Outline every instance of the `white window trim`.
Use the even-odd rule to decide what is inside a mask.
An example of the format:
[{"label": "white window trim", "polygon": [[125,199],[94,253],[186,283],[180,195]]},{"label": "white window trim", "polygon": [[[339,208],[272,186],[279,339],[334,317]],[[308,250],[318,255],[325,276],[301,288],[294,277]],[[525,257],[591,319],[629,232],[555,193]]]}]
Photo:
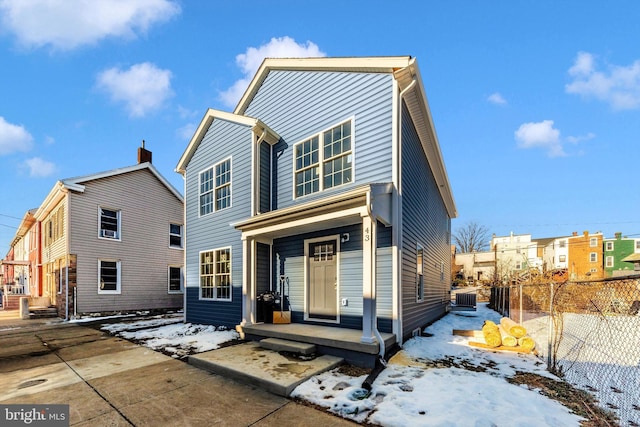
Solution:
[{"label": "white window trim", "polygon": [[[213,176],[214,180],[213,195],[214,212],[229,209],[232,207],[233,195],[233,160],[231,156],[225,158],[213,165]],[[216,167],[227,161],[229,161],[229,189],[230,197],[229,204],[227,207],[220,209],[216,209],[217,201],[216,192],[218,188],[216,185]]]},{"label": "white window trim", "polygon": [[[169,233],[169,248],[172,249],[182,250],[184,247],[184,225],[182,224],[177,223],[173,222],[170,222]],[[180,241],[180,246],[172,245],[171,242],[171,236],[178,236],[178,234],[171,233],[171,225],[176,225],[180,227],[180,235],[179,233]]]},{"label": "white window trim", "polygon": [[[169,265],[167,269],[167,288],[168,294],[183,294],[184,292],[184,275],[183,266],[181,265]],[[179,291],[175,291],[171,290],[170,286],[171,284],[171,277],[170,272],[172,268],[178,268],[180,271],[180,289]]]},{"label": "white window trim", "polygon": [[[233,251],[231,246],[226,246],[213,249],[203,250],[198,253],[198,294],[199,300],[207,301],[228,302],[233,302]],[[215,267],[215,252],[225,250],[229,249],[230,267],[230,271],[229,275],[230,281],[229,297],[228,299],[213,297],[215,298],[202,298],[201,263],[201,254],[207,252],[214,252],[214,269]],[[214,279],[216,273],[214,270]]]},{"label": "white window trim", "polygon": [[589,246],[592,247],[597,247],[597,245],[598,239],[595,237],[591,237],[589,241]]},{"label": "white window trim", "polygon": [[[352,116],[344,120],[340,121],[333,125],[329,126],[302,139],[293,145],[292,156],[292,196],[294,200],[300,199],[324,192],[324,165],[323,133],[329,130],[348,122],[351,122],[351,175],[352,179],[350,183],[345,183],[329,188],[333,189],[342,187],[355,182],[356,171],[355,156],[356,151],[355,128],[355,116]],[[296,168],[295,147],[317,136],[319,139],[318,158],[318,162],[317,166],[320,170],[319,177],[319,191],[300,196],[296,196]]]},{"label": "white window trim", "polygon": [[[112,241],[122,241],[122,210],[103,206],[98,206],[98,238],[103,240]],[[103,209],[117,212],[117,237],[106,237],[102,235],[101,221],[102,211]]]},{"label": "white window trim", "polygon": [[[98,294],[121,294],[121,261],[114,259],[110,259],[104,258],[106,259],[98,259],[98,269],[97,273],[98,283]],[[116,290],[100,290],[101,270],[101,263],[105,261],[108,262],[116,262],[117,276],[117,285]]]},{"label": "white window trim", "polygon": [[590,252],[590,258],[589,262],[598,262],[597,252]]},{"label": "white window trim", "polygon": [[[233,206],[233,156],[229,156],[208,167],[204,168],[198,172],[198,192],[197,205],[198,217],[202,217],[210,215],[220,211],[228,209]],[[230,174],[229,189],[231,196],[229,206],[222,209],[216,209],[216,167],[228,160],[230,163]],[[212,211],[202,215],[201,210],[200,199],[202,195],[201,190],[201,177],[202,173],[209,170],[213,171],[212,172]]]},{"label": "white window trim", "polygon": [[[425,255],[424,248],[419,242],[416,246],[416,302],[420,303],[425,301],[424,294],[424,268],[425,264],[424,259]],[[420,266],[418,263],[418,251],[422,251],[422,258]]]},{"label": "white window trim", "polygon": [[607,256],[605,259],[605,267],[610,268],[614,267],[614,257],[612,256]]},{"label": "white window trim", "polygon": [[613,251],[614,249],[614,242],[605,242],[605,250],[608,251]]}]

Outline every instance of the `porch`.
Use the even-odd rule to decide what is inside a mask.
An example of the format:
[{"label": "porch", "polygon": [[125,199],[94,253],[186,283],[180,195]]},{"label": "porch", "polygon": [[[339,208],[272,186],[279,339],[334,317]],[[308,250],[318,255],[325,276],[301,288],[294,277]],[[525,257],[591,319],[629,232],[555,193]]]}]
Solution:
[{"label": "porch", "polygon": [[[313,344],[316,348],[316,354],[336,356],[341,358],[352,365],[369,368],[373,368],[378,357],[379,349],[378,342],[366,343],[362,341],[362,330],[297,323],[285,324],[277,324],[264,323],[241,326],[237,327],[247,340],[258,341],[269,338],[274,338],[301,343]],[[381,333],[387,353],[396,346],[396,338],[394,334],[388,333]]]}]

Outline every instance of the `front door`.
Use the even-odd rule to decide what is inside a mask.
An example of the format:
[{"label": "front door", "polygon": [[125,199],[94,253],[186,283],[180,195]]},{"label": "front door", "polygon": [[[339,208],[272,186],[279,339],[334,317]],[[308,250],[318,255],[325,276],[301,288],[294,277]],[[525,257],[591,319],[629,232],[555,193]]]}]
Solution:
[{"label": "front door", "polygon": [[308,319],[333,321],[337,320],[337,240],[332,239],[308,243],[309,280]]}]

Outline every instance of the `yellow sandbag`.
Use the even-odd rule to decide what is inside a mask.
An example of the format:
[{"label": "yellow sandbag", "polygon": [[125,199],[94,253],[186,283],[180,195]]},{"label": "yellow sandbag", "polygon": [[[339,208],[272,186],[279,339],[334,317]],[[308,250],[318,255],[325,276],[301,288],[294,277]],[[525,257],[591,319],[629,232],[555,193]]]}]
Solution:
[{"label": "yellow sandbag", "polygon": [[518,339],[518,345],[523,348],[529,350],[533,350],[535,347],[535,340],[528,336],[525,336]]},{"label": "yellow sandbag", "polygon": [[500,325],[499,330],[501,335],[502,345],[505,346],[510,347],[514,347],[518,345],[518,341],[515,337],[511,335],[501,326]]},{"label": "yellow sandbag", "polygon": [[508,332],[508,334],[516,338],[520,338],[524,337],[527,333],[526,328],[518,324],[509,318],[504,316],[500,321],[501,326]]}]

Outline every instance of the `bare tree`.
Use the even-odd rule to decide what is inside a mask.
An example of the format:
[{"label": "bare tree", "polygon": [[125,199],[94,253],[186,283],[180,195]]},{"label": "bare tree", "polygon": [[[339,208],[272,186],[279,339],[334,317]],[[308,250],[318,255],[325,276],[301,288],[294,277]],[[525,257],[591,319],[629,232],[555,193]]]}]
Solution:
[{"label": "bare tree", "polygon": [[473,221],[466,223],[455,231],[452,236],[457,249],[460,253],[464,253],[484,251],[488,249],[490,238],[490,234],[488,228]]}]

